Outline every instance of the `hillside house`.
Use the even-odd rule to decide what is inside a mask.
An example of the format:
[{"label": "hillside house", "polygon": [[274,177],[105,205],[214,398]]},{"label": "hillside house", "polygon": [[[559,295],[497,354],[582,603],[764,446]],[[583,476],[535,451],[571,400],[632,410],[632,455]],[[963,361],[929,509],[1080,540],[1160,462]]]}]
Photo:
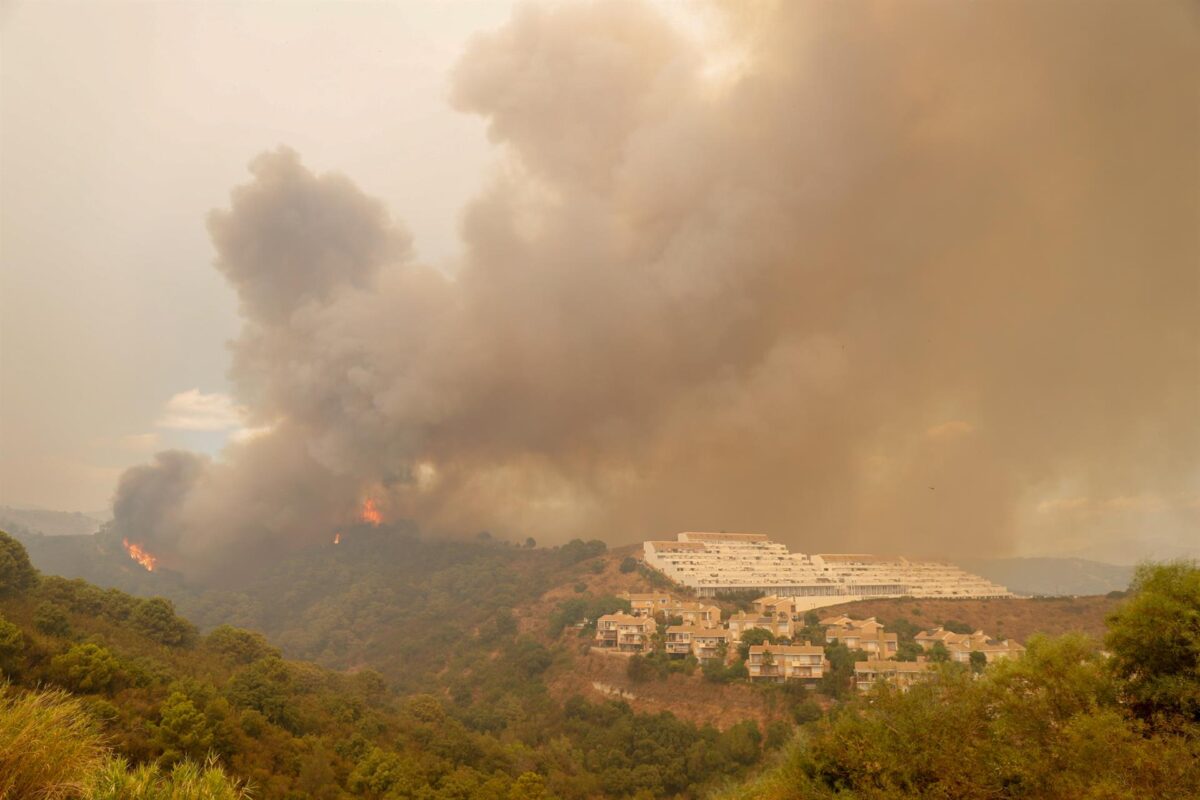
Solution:
[{"label": "hillside house", "polygon": [[751,646],[746,664],[751,681],[768,682],[800,681],[806,684],[814,684],[821,679],[828,664],[824,656],[823,647],[806,644],[800,645],[772,645],[768,644]]},{"label": "hillside house", "polygon": [[890,683],[905,691],[914,683],[931,676],[937,665],[927,662],[906,662],[873,659],[865,661],[856,662],[854,670],[855,685],[860,692],[868,691],[881,681]]},{"label": "hillside house", "polygon": [[760,615],[777,617],[783,614],[789,615],[793,621],[801,621],[803,616],[798,606],[796,598],[768,595],[753,601],[753,609]]},{"label": "hillside house", "polygon": [[826,640],[831,643],[840,642],[851,650],[860,649],[869,655],[885,659],[895,656],[899,648],[898,634],[885,632],[882,625],[873,618],[866,620],[850,620],[848,624],[840,626],[829,626],[826,630]]},{"label": "hillside house", "polygon": [[680,618],[683,624],[707,627],[718,627],[721,623],[721,612],[719,607],[695,601],[684,601],[666,593],[625,593],[621,596],[630,601],[632,615],[654,617],[661,613],[665,619]]},{"label": "hillside house", "polygon": [[719,607],[698,602],[689,602],[677,601],[668,607],[665,613],[668,618],[680,617],[685,625],[694,625],[707,628],[715,628],[721,626],[721,611]]},{"label": "hillside house", "polygon": [[915,642],[928,652],[938,641],[946,648],[952,661],[959,663],[969,663],[971,652],[983,652],[989,663],[1006,658],[1020,657],[1026,651],[1023,646],[1013,640],[992,640],[981,629],[969,634],[958,634],[939,627],[917,634],[914,638]]},{"label": "hillside house", "polygon": [[668,593],[626,593],[621,594],[622,598],[629,600],[632,614],[638,616],[652,616],[659,611],[663,611],[675,602],[674,598]]},{"label": "hillside house", "polygon": [[692,625],[677,625],[668,627],[665,642],[665,650],[671,656],[685,657],[689,654],[694,655],[700,662],[722,657],[730,644],[730,632],[724,629]]},{"label": "hillside house", "polygon": [[595,642],[597,647],[615,650],[619,652],[638,653],[644,652],[648,647],[650,638],[656,631],[656,624],[653,619],[621,613],[602,615],[598,618]]},{"label": "hillside house", "polygon": [[763,615],[755,613],[739,612],[728,619],[728,627],[734,641],[740,641],[742,635],[745,631],[755,628],[760,628],[768,631],[777,637],[790,638],[794,635],[795,627],[790,614],[768,615]]}]

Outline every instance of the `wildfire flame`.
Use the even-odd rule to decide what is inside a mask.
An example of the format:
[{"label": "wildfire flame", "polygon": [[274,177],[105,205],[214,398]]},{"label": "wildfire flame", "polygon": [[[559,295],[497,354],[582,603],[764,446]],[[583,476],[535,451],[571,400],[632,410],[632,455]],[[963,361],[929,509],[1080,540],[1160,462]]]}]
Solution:
[{"label": "wildfire flame", "polygon": [[339,544],[341,539],[341,533],[339,532],[334,534],[335,535],[333,539],[333,544]]},{"label": "wildfire flame", "polygon": [[158,559],[135,543],[131,543],[126,537],[121,542],[131,558],[137,562],[148,571],[154,571]]},{"label": "wildfire flame", "polygon": [[359,516],[361,522],[368,523],[374,526],[379,526],[383,520],[382,514],[378,509],[375,502],[372,498],[367,498],[363,503]]}]

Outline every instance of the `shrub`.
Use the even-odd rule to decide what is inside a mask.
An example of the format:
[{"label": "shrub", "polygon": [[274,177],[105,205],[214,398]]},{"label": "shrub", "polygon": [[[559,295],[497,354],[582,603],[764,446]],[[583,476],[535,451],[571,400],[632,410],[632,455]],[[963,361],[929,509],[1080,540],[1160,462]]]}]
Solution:
[{"label": "shrub", "polygon": [[619,565],[619,572],[627,574],[636,571],[638,567],[638,561],[631,556],[626,556]]}]

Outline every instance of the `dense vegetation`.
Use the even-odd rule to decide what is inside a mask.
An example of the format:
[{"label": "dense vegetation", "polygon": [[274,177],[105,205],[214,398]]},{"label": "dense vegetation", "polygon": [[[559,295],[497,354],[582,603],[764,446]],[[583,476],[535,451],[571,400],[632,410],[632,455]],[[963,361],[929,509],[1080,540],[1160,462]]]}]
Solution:
[{"label": "dense vegetation", "polygon": [[[163,598],[144,599],[76,580],[36,574],[19,543],[0,533],[0,667],[21,696],[45,686],[67,691],[114,750],[100,771],[111,776],[123,771],[147,783],[205,779],[201,765],[212,754],[236,780],[248,781],[258,798],[557,798],[697,796],[716,779],[744,774],[761,760],[766,745],[756,724],[748,722],[723,731],[682,721],[671,714],[638,714],[622,702],[554,701],[544,678],[569,645],[521,631],[511,606],[537,596],[552,582],[589,572],[604,546],[587,542],[541,552],[513,548],[487,541],[430,543],[373,533],[375,549],[340,546],[282,563],[248,591],[225,596],[197,590],[188,602],[206,619],[257,619],[282,642],[348,669],[338,672],[287,659],[260,634],[220,624],[204,636]],[[619,600],[584,594],[568,605],[569,625]],[[383,568],[379,554],[403,544],[404,555]],[[364,661],[381,664],[388,674],[362,668]]]},{"label": "dense vegetation", "polygon": [[[788,719],[760,727],[749,720],[721,731],[664,714],[636,713],[623,702],[591,702],[550,688],[577,665],[597,615],[627,608],[604,573],[641,580],[642,567],[607,556],[600,542],[574,542],[560,548],[513,547],[482,536],[472,541],[424,541],[404,530],[362,529],[333,545],[285,557],[230,589],[185,583],[179,575],[130,573],[139,591],[161,590],[199,626],[177,616],[172,603],[36,573],[19,544],[0,534],[0,668],[11,681],[10,698],[36,698],[37,686],[63,691],[110,745],[79,785],[96,793],[94,776],[135,777],[146,787],[252,784],[258,797],[481,798],[700,797],[721,783],[746,778],[774,748],[782,748],[776,767],[729,796],[752,798],[1100,798],[1200,796],[1197,772],[1200,695],[1200,573],[1190,564],[1143,570],[1109,626],[1106,657],[1085,637],[1031,640],[1027,659],[982,670],[947,664],[936,680],[903,694],[883,690],[857,698],[849,681],[856,654],[837,644],[825,646],[832,668],[816,696],[794,687],[752,687]],[[628,660],[627,679],[637,687],[745,682],[745,667],[734,646],[729,665],[670,660],[658,652]],[[915,657],[911,637],[931,622],[965,630],[952,614],[977,613],[965,603],[934,612],[910,600],[896,602],[884,624],[900,636],[903,657]],[[815,614],[809,614],[797,639],[824,641]],[[745,604],[745,598],[729,597],[726,611]],[[210,755],[218,759],[218,770],[203,767]]]},{"label": "dense vegetation", "polygon": [[728,800],[772,800],[950,798],[965,800],[1054,800],[1200,797],[1200,567],[1184,563],[1139,568],[1129,600],[1110,617],[1103,655],[1096,642],[1081,635],[1031,639],[1025,658],[990,666],[978,677],[955,665],[945,665],[935,679],[903,693],[881,685],[869,695],[843,705],[835,713],[802,729],[775,770],[727,796]]}]

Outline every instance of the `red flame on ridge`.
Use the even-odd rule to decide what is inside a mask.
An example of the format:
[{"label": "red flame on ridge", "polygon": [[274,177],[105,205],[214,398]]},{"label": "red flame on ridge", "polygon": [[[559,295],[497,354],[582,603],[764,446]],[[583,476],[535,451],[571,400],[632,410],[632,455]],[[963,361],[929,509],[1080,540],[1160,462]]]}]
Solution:
[{"label": "red flame on ridge", "polygon": [[156,556],[153,555],[135,543],[131,543],[127,538],[123,538],[122,543],[131,559],[137,562],[148,571],[154,571],[158,560]]},{"label": "red flame on ridge", "polygon": [[340,544],[341,536],[341,532],[336,532],[333,540],[333,544]]},{"label": "red flame on ridge", "polygon": [[371,498],[367,498],[363,503],[359,516],[361,522],[368,523],[374,526],[378,526],[384,521],[381,513],[377,507],[375,501]]}]

